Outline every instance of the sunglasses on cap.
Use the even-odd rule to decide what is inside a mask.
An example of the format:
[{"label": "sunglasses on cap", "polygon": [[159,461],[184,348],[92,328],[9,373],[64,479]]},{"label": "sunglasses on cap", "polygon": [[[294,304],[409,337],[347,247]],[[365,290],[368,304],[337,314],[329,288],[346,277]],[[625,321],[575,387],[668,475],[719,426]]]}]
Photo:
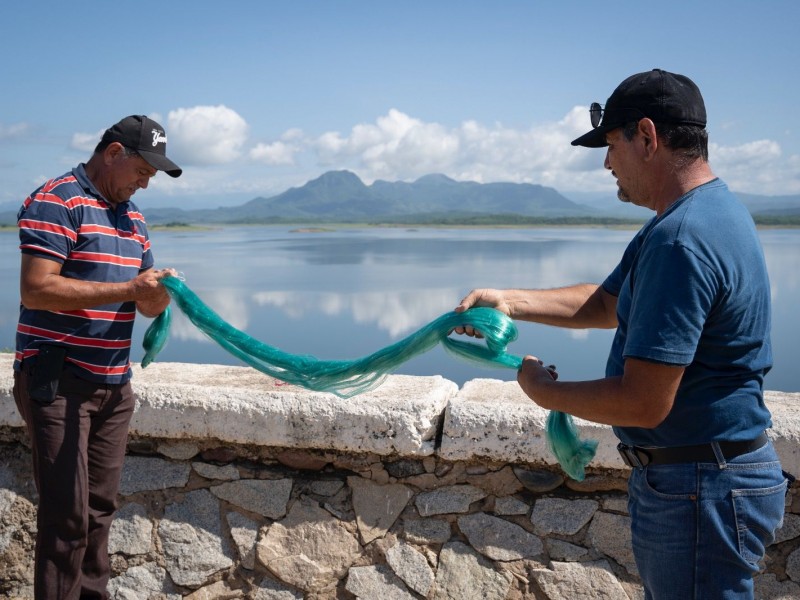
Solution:
[{"label": "sunglasses on cap", "polygon": [[597,102],[593,102],[590,106],[590,118],[591,124],[593,128],[597,128],[599,126],[602,119],[603,112],[603,108],[601,104]]},{"label": "sunglasses on cap", "polygon": [[[591,125],[595,129],[600,126],[603,116],[606,111],[601,104],[597,102],[592,102],[589,109]],[[633,108],[621,108],[617,109],[612,109],[611,113],[623,113],[619,116],[624,116],[627,118],[619,120],[620,124],[621,124],[627,120],[636,120],[646,118],[646,116],[641,110]]]}]

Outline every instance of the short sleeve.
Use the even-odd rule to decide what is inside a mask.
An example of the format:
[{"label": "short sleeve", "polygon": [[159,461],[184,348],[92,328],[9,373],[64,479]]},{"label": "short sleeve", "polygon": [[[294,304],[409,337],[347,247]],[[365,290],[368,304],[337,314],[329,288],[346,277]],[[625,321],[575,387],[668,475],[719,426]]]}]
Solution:
[{"label": "short sleeve", "polygon": [[679,243],[675,242],[648,248],[639,256],[635,267],[631,274],[632,296],[628,332],[623,355],[674,365],[687,365],[692,362],[705,324],[716,298],[719,284],[712,269],[694,253]]},{"label": "short sleeve", "polygon": [[30,197],[26,201],[18,215],[18,221],[20,244],[20,249],[23,253],[36,254],[63,263],[68,257],[78,238],[77,229],[72,221],[70,212],[64,200],[58,196],[44,192],[40,189]]}]

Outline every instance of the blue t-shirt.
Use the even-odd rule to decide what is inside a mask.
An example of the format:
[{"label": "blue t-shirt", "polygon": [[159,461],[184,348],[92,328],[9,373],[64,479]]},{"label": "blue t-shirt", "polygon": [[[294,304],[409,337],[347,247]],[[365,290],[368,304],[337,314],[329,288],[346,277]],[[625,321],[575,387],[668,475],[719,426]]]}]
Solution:
[{"label": "blue t-shirt", "polygon": [[718,178],[689,192],[658,217],[653,218],[635,235],[619,264],[602,285],[607,292],[617,297],[618,326],[607,363],[606,376],[622,376],[626,357],[686,368],[671,412],[657,428],[614,427],[614,431],[624,443],[645,446],[681,446],[717,441],[739,441],[752,439],[771,425],[770,414],[763,401],[763,378],[772,366],[770,335],[770,287],[764,257],[752,217]]}]

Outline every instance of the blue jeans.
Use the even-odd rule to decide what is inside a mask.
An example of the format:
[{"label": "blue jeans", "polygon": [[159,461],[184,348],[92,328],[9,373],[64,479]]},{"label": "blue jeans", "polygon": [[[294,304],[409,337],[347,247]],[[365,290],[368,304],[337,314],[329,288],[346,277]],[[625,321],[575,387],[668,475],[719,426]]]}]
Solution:
[{"label": "blue jeans", "polygon": [[717,446],[715,453],[720,459],[715,463],[689,463],[647,466],[633,469],[629,479],[629,506],[634,557],[645,589],[645,600],[725,600],[753,598],[753,575],[759,571],[759,563],[783,520],[787,483],[772,443],[768,442],[764,447],[725,462]]}]

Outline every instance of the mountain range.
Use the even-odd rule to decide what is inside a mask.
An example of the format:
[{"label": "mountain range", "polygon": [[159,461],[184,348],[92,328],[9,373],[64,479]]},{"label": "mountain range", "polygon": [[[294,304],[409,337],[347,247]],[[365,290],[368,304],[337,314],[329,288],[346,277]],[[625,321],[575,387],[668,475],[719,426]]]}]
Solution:
[{"label": "mountain range", "polygon": [[400,221],[415,222],[428,220],[433,216],[446,216],[450,218],[464,218],[479,215],[514,215],[552,218],[569,216],[578,217],[595,214],[596,210],[571,201],[552,188],[532,184],[459,182],[440,174],[426,175],[413,182],[391,182],[379,180],[369,185],[364,184],[358,176],[348,171],[330,171],[300,186],[271,197],[257,197],[241,205],[201,210],[142,208],[148,221],[157,224],[167,221],[197,223],[316,222],[353,222]]},{"label": "mountain range", "polygon": [[[241,205],[195,210],[173,207],[152,207],[152,201],[138,203],[148,222],[155,225],[175,223],[198,224],[271,223],[395,222],[400,223],[451,222],[490,218],[512,223],[515,217],[546,220],[568,219],[572,221],[583,219],[591,220],[618,219],[643,221],[653,214],[649,210],[621,202],[614,197],[584,195],[581,203],[569,199],[553,188],[534,184],[460,182],[440,174],[426,175],[412,182],[378,180],[367,186],[352,171],[328,171],[303,185],[270,197],[257,197]],[[800,195],[764,196],[739,193],[739,197],[753,215],[773,218],[800,217]],[[13,224],[16,220],[16,206],[0,206],[0,223]]]}]

